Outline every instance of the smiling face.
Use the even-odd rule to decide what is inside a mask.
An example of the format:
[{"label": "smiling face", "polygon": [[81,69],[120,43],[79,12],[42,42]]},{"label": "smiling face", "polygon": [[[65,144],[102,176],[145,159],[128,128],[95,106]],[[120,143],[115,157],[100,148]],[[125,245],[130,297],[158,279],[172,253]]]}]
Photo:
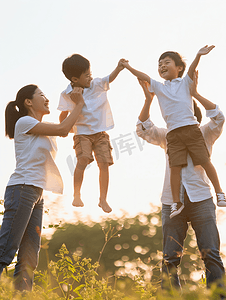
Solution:
[{"label": "smiling face", "polygon": [[44,115],[50,113],[49,106],[49,101],[46,97],[44,93],[38,88],[37,88],[34,93],[32,99],[26,99],[25,101],[28,111],[32,112],[32,114]]},{"label": "smiling face", "polygon": [[175,61],[171,58],[167,56],[159,61],[158,70],[159,74],[162,78],[166,80],[170,80],[170,81],[176,78],[178,78],[178,76],[179,72],[184,68],[181,66],[176,66]]},{"label": "smiling face", "polygon": [[83,72],[79,78],[75,77],[73,77],[71,78],[72,84],[74,87],[89,88],[92,80],[92,78],[93,80],[92,75],[89,67],[84,73]]}]

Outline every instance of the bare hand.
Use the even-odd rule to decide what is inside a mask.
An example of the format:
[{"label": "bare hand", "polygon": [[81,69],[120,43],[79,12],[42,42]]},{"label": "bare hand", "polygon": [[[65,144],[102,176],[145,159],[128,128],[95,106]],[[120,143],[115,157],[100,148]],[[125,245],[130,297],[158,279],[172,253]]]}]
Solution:
[{"label": "bare hand", "polygon": [[209,53],[215,46],[213,45],[210,46],[206,45],[206,46],[202,48],[198,51],[198,55],[205,55]]},{"label": "bare hand", "polygon": [[146,81],[141,80],[138,78],[137,78],[139,83],[143,89],[144,89],[148,91],[148,89],[150,86],[150,84]]},{"label": "bare hand", "polygon": [[147,98],[150,98],[151,101],[153,99],[155,94],[153,93],[155,92],[150,92],[149,90],[150,84],[146,81],[141,80],[138,78],[137,78],[139,83],[143,89],[144,92]]},{"label": "bare hand", "polygon": [[190,87],[190,92],[191,96],[195,96],[197,93],[198,76],[198,70],[194,72],[193,77],[193,81]]},{"label": "bare hand", "polygon": [[72,85],[73,91],[72,92],[82,93],[81,94],[83,93],[83,88],[81,87],[77,87],[72,84],[74,83],[70,84]]},{"label": "bare hand", "polygon": [[80,103],[81,102],[85,103],[84,102],[83,95],[82,96],[83,89],[78,87],[75,87],[71,93],[70,92],[70,97],[72,101],[76,104]]},{"label": "bare hand", "polygon": [[124,65],[123,64],[127,62],[128,62],[128,60],[122,59],[120,59],[118,63],[118,69],[119,67],[121,71],[122,70],[124,69]]},{"label": "bare hand", "polygon": [[125,59],[121,59],[120,62],[120,64],[124,67],[122,68],[127,68],[128,65],[129,67],[129,61]]}]

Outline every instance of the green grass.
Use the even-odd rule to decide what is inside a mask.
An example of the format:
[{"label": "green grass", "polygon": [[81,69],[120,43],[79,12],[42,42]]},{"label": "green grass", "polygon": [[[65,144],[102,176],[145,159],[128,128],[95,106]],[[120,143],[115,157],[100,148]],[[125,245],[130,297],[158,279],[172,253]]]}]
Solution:
[{"label": "green grass", "polygon": [[[82,258],[74,254],[71,257],[64,243],[56,255],[58,260],[49,262],[48,270],[43,272],[39,271],[35,271],[35,278],[32,292],[19,292],[14,290],[11,276],[12,270],[7,274],[4,273],[0,282],[0,299],[24,299],[35,300],[48,299],[52,300],[69,299],[100,300],[151,300],[174,299],[196,300],[211,299],[215,300],[220,299],[220,294],[226,293],[215,285],[210,289],[206,290],[205,281],[202,280],[197,283],[190,283],[184,286],[182,291],[171,288],[163,291],[160,286],[160,281],[155,281],[155,283],[145,279],[145,271],[132,279],[124,276],[111,276],[99,279],[98,270],[99,265],[98,261],[93,263],[90,258]],[[126,285],[128,288],[126,291],[122,288]]]}]

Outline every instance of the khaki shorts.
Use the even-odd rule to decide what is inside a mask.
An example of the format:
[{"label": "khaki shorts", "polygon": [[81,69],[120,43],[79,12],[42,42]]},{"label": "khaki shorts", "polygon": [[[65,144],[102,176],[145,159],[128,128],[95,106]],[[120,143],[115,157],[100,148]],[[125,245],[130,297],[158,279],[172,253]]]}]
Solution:
[{"label": "khaki shorts", "polygon": [[77,159],[82,158],[80,157],[85,157],[89,158],[89,163],[91,163],[94,159],[92,154],[94,151],[95,158],[98,163],[107,163],[110,165],[114,164],[113,163],[113,158],[111,152],[112,152],[112,148],[110,143],[109,136],[106,132],[100,132],[95,134],[89,135],[74,135],[73,140],[74,138],[74,144],[73,148],[75,149]]},{"label": "khaki shorts", "polygon": [[202,165],[206,163],[206,162],[210,160],[210,155],[205,143],[202,133],[198,125],[191,125],[187,126],[184,126],[173,130],[168,133],[166,137],[167,141],[167,153],[169,157],[169,161],[170,167],[178,166],[182,166],[182,167],[187,165],[187,154],[189,154],[192,159],[194,165]]}]

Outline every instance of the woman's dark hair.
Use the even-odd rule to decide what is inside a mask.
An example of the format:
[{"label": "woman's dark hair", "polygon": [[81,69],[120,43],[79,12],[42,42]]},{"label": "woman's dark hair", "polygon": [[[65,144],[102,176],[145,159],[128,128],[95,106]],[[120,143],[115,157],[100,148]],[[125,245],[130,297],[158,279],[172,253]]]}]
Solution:
[{"label": "woman's dark hair", "polygon": [[194,115],[197,119],[197,120],[200,124],[202,120],[202,115],[201,110],[197,105],[196,101],[193,99],[194,111]]},{"label": "woman's dark hair", "polygon": [[90,66],[90,62],[85,58],[82,56],[78,54],[74,54],[69,57],[65,59],[62,65],[62,70],[66,78],[70,80],[73,77],[79,78],[83,72],[84,73],[87,69],[88,70]]},{"label": "woman's dark hair", "polygon": [[9,137],[10,139],[14,138],[14,133],[15,125],[18,119],[28,114],[28,111],[24,104],[25,99],[32,99],[36,89],[38,88],[38,86],[31,84],[26,86],[25,86],[19,90],[16,96],[16,100],[14,101],[9,102],[6,108],[5,113],[5,135]]},{"label": "woman's dark hair", "polygon": [[169,57],[174,61],[176,66],[181,66],[184,68],[179,72],[178,77],[182,77],[186,67],[186,65],[185,61],[184,61],[179,53],[172,51],[169,51],[165,52],[160,56],[159,61],[167,57]]}]

